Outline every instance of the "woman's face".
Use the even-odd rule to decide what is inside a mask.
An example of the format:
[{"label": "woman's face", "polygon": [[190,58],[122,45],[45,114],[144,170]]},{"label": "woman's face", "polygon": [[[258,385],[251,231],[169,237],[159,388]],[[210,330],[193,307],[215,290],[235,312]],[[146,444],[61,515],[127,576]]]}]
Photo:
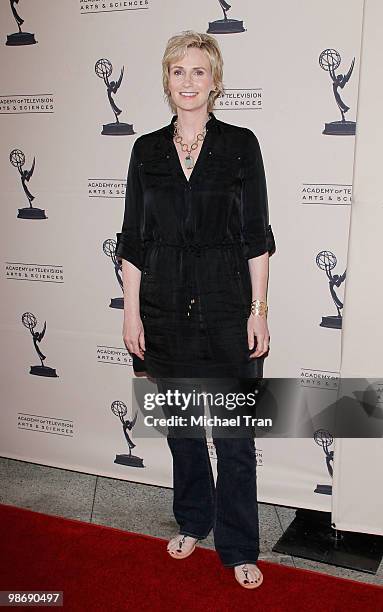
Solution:
[{"label": "woman's face", "polygon": [[211,71],[210,61],[205,52],[198,48],[192,47],[188,47],[185,57],[170,64],[169,69],[169,88],[173,102],[178,108],[186,110],[195,110],[202,107],[207,106],[207,101],[210,93],[215,87]]}]

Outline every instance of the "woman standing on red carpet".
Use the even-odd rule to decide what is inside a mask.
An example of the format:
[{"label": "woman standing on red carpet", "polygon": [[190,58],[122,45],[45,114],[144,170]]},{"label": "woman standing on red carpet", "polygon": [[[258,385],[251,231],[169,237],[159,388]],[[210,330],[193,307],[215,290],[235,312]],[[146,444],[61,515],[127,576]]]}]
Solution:
[{"label": "woman standing on red carpet", "polygon": [[[248,390],[251,382],[263,376],[263,358],[269,347],[266,298],[270,255],[275,249],[273,234],[269,224],[265,173],[258,139],[251,130],[221,121],[212,112],[215,100],[223,91],[223,60],[216,38],[188,30],[168,40],[162,61],[164,93],[174,115],[169,124],[137,138],[133,146],[129,167],[123,224],[115,254],[122,259],[124,294],[124,342],[132,355],[135,372],[144,371],[156,380],[158,391],[204,389],[217,389],[231,395]],[[262,583],[263,576],[256,564],[259,553],[259,536],[254,429],[245,428],[238,437],[213,427],[213,439],[217,455],[218,479],[215,485],[203,427],[180,431],[170,427],[167,439],[173,458],[174,515],[180,531],[168,544],[168,553],[175,559],[183,559],[194,551],[197,541],[206,537],[213,528],[215,546],[223,565],[234,569],[235,579],[246,588],[256,588]],[[178,414],[175,406],[165,405],[164,412],[168,415]],[[211,415],[221,413],[213,402],[210,406]]]}]

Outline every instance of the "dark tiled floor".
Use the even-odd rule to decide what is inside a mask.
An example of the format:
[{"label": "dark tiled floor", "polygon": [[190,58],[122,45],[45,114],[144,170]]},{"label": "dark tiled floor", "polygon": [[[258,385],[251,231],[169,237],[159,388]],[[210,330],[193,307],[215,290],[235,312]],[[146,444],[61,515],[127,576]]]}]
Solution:
[{"label": "dark tiled floor", "polygon": [[[109,526],[168,539],[179,532],[172,513],[172,490],[165,488],[87,474],[0,457],[0,502],[45,513]],[[286,507],[260,503],[259,507],[261,559],[292,566],[309,569],[368,583],[383,584],[383,561],[380,566],[377,576],[273,552],[272,547],[295,516],[295,509]],[[212,532],[208,538],[198,544],[209,548],[214,548]]]}]

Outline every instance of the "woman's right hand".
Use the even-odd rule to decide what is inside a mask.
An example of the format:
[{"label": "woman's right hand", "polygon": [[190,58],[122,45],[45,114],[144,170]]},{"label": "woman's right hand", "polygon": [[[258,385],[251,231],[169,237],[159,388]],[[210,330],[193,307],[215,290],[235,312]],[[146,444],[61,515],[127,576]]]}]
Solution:
[{"label": "woman's right hand", "polygon": [[129,352],[135,354],[142,359],[144,359],[145,344],[144,329],[141,319],[139,315],[126,314],[124,317],[123,332],[123,338],[125,345]]}]

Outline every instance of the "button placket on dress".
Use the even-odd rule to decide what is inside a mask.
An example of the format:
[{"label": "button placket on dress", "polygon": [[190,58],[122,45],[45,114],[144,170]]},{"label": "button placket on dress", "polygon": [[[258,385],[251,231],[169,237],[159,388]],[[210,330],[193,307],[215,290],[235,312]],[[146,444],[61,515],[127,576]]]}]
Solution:
[{"label": "button placket on dress", "polygon": [[[188,231],[188,220],[192,220],[193,216],[192,205],[193,207],[192,194],[192,184],[202,165],[203,159],[206,155],[206,149],[208,145],[208,138],[209,130],[207,127],[205,138],[202,143],[201,149],[198,157],[196,161],[192,172],[188,180],[183,170],[175,144],[173,143],[172,151],[174,155],[175,163],[175,174],[182,177],[184,185],[184,200],[186,212],[184,231],[186,236],[193,236],[193,231]],[[196,245],[191,242],[187,242],[185,246],[188,259],[189,268],[192,273],[193,280],[189,286],[189,300],[186,312],[187,317],[189,321],[194,304],[198,304],[199,310],[199,318],[202,319],[201,305],[198,296],[197,280],[195,276],[195,266],[192,260],[194,256],[200,256],[200,245]],[[209,149],[207,154],[211,155],[211,150]],[[167,155],[168,160],[171,156]]]},{"label": "button placket on dress", "polygon": [[187,316],[189,317],[193,311],[193,307],[198,309],[196,313],[199,317],[200,321],[203,319],[202,315],[200,297],[200,291],[199,291],[197,275],[195,274],[196,264],[196,258],[199,258],[201,255],[201,251],[203,247],[198,243],[189,243],[186,247],[187,253],[189,260],[190,269],[194,271],[193,280],[190,286],[190,298],[188,306]]},{"label": "button placket on dress", "polygon": [[187,243],[185,246],[186,255],[188,263],[188,268],[190,272],[189,295],[189,300],[186,313],[189,320],[192,313],[194,313],[193,307],[196,303],[198,291],[197,286],[197,279],[195,273],[195,258],[198,254],[198,247],[192,243]]}]

